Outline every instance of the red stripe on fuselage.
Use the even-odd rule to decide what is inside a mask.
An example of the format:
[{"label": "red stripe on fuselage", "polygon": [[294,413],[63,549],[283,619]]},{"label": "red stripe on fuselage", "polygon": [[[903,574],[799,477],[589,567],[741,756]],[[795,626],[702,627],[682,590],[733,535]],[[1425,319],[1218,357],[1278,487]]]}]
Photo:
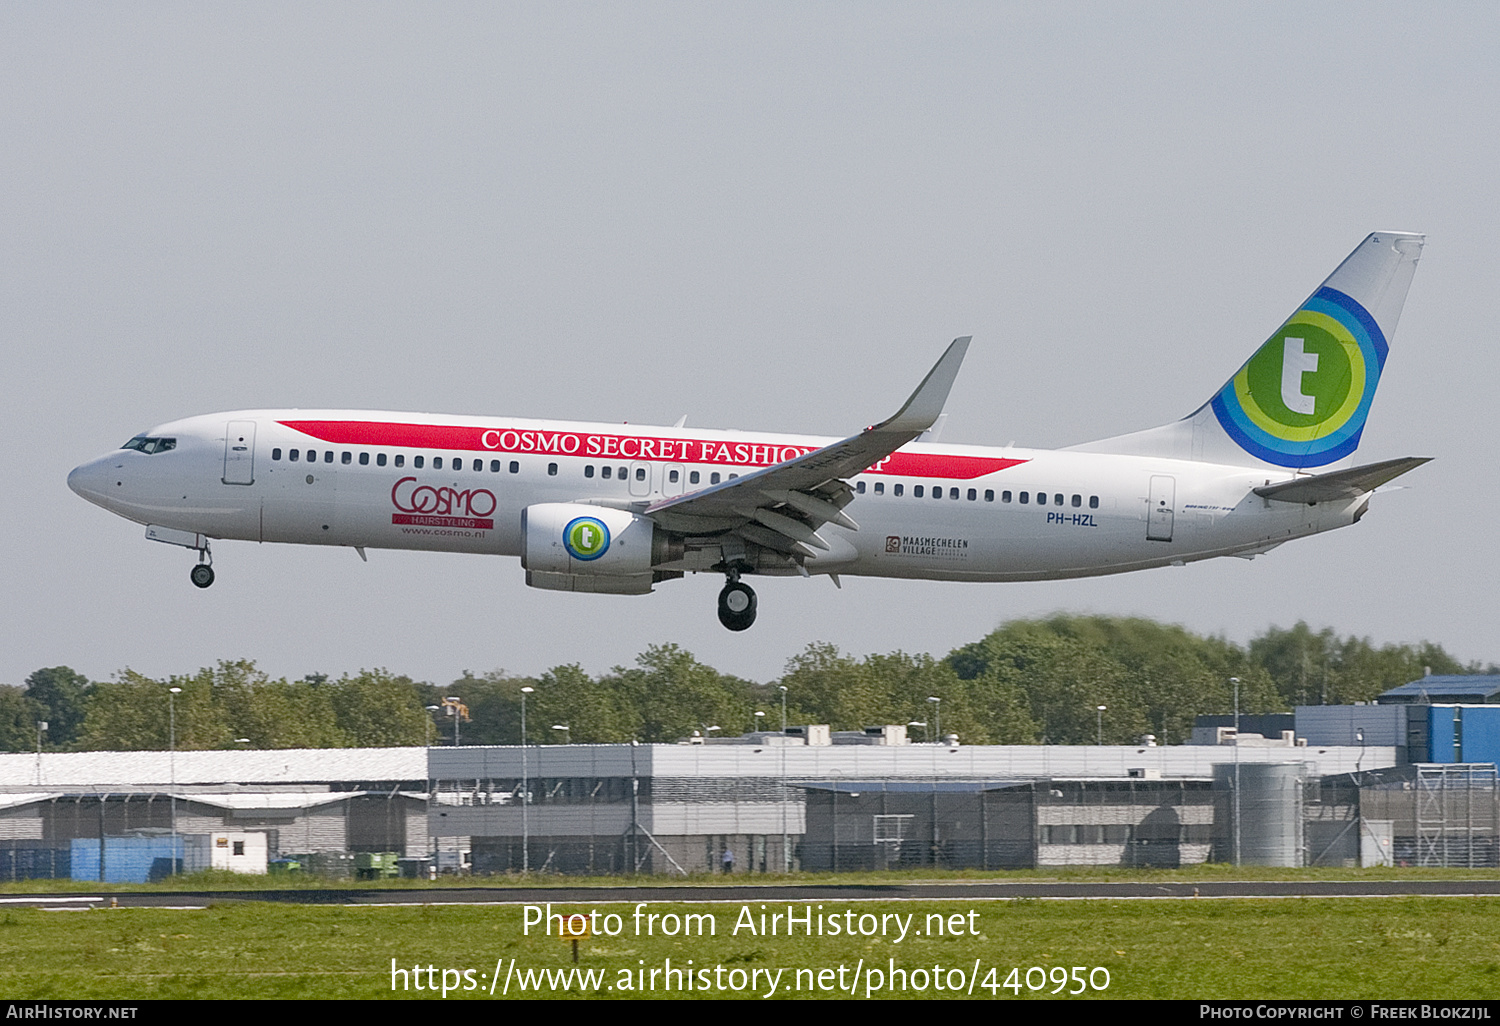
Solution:
[{"label": "red stripe on fuselage", "polygon": [[[694,439],[547,430],[357,421],[280,421],[282,425],[330,444],[515,454],[569,456],[604,460],[615,459],[760,467],[773,465],[816,451],[816,447],[730,440]],[[1027,462],[1023,459],[896,452],[866,471],[877,474],[968,480]]]}]

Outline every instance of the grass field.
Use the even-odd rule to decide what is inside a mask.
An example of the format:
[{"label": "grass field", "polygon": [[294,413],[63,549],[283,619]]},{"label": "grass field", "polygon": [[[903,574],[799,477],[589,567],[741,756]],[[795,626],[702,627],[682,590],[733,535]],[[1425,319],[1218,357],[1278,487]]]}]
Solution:
[{"label": "grass field", "polygon": [[847,886],[917,882],[960,884],[967,881],[1158,881],[1184,883],[1209,880],[1427,880],[1496,879],[1495,868],[1463,869],[1404,867],[1345,868],[1313,867],[1292,869],[1207,863],[1176,869],[1149,869],[1090,866],[998,871],[906,869],[874,872],[737,874],[727,878],[719,874],[612,876],[588,877],[537,873],[488,876],[448,875],[433,881],[402,879],[370,881],[338,880],[307,874],[257,876],[220,871],[203,871],[152,884],[103,884],[96,882],[64,880],[0,881],[0,894],[69,893],[108,893],[112,891],[237,891],[323,889],[449,889],[522,887],[526,888],[600,886],[696,887],[706,885],[752,886],[778,884]]},{"label": "grass field", "polygon": [[[0,913],[0,999],[420,998],[445,1000],[533,997],[760,997],[775,983],[775,997],[863,997],[878,982],[874,996],[1076,1000],[1086,997],[1214,999],[1245,998],[1471,999],[1500,997],[1500,898],[1385,898],[1113,901],[941,901],[824,903],[821,914],[855,926],[857,936],[793,936],[760,934],[759,903],[748,907],[757,931],[733,930],[744,914],[741,904],[650,904],[637,935],[633,905],[598,905],[599,912],[618,914],[618,936],[591,936],[580,941],[579,969],[597,972],[591,979],[537,980],[539,970],[573,970],[570,943],[524,930],[522,906],[320,907],[236,901],[199,910],[127,909],[62,912],[15,908]],[[659,936],[688,913],[714,914],[713,936]],[[890,992],[892,961],[906,972],[904,991]],[[1084,989],[1082,997],[1052,996],[1060,966],[1065,990]],[[929,914],[943,917],[944,935],[929,934]],[[861,915],[867,930],[883,925],[887,935],[857,935]],[[910,917],[903,940],[893,916]],[[678,976],[663,975],[669,959]]]}]

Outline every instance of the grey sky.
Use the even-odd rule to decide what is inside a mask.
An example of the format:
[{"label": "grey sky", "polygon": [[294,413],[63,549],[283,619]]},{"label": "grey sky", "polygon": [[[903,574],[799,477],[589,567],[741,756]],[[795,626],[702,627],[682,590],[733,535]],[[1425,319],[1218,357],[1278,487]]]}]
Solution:
[{"label": "grey sky", "polygon": [[[277,676],[378,666],[441,682],[468,668],[531,672],[575,660],[594,673],[669,640],[723,670],[765,680],[811,640],[854,651],[947,651],[1012,618],[1062,610],[1147,615],[1237,639],[1301,618],[1383,641],[1437,640],[1463,659],[1500,659],[1494,633],[1495,343],[1500,8],[1493,5],[1244,4],[22,5],[0,6],[0,342],[5,358],[5,626],[0,683],[61,662],[98,679],[126,666],[157,676],[246,656]],[[439,555],[220,543],[217,585],[202,593],[186,580],[191,557],[70,494],[66,471],[156,423],[191,414],[260,406],[353,407],[643,422],[843,434],[892,412],[954,335],[976,338],[950,402],[945,441],[1056,446],[1155,425],[1193,411],[1371,229],[1422,231],[1429,236],[1359,456],[1435,455],[1355,528],[1292,544],[1251,563],[1232,559],[1114,578],[1022,585],[765,580],[755,629],[733,636],[714,617],[715,577],[674,582],[641,599],[528,591],[516,560]]]}]

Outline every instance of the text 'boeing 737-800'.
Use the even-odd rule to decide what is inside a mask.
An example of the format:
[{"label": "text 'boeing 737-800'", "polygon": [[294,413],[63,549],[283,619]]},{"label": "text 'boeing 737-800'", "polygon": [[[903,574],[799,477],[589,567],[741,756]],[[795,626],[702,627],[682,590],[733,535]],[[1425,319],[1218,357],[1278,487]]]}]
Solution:
[{"label": "text 'boeing 737-800'", "polygon": [[752,575],[856,575],[980,582],[1042,580],[1118,573],[1227,555],[1254,556],[1290,540],[1358,522],[1374,489],[1426,461],[1410,457],[1351,467],[1424,239],[1420,235],[1381,232],[1369,236],[1210,399],[1186,418],[1152,429],[1054,451],[950,445],[924,440],[938,420],[970,340],[957,338],[895,415],[847,438],[384,412],[253,410],[197,416],[161,425],[72,471],[67,482],[79,496],[146,527],[146,537],[198,551],[191,581],[204,589],[214,581],[209,542],[221,539],[373,548],[434,550],[519,557],[530,587],[635,596],[691,572],[723,574],[717,615],[729,630],[747,629],[757,617]]}]

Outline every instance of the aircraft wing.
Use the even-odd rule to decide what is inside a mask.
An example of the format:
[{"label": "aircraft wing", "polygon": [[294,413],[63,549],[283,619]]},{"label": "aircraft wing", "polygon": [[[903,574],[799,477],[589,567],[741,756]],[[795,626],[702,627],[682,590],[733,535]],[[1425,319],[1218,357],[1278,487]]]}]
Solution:
[{"label": "aircraft wing", "polygon": [[736,533],[748,541],[789,554],[811,556],[830,547],[816,529],[829,521],[855,531],[858,526],[840,510],[852,500],[853,492],[843,479],[863,472],[931,428],[941,413],[971,339],[967,336],[955,339],[902,407],[893,416],[857,434],[794,459],[650,505],[642,512],[669,531],[688,534]]},{"label": "aircraft wing", "polygon": [[1310,503],[1351,499],[1374,490],[1381,485],[1429,461],[1427,457],[1405,457],[1318,475],[1297,478],[1286,482],[1254,488],[1254,493],[1270,500],[1300,503]]}]

